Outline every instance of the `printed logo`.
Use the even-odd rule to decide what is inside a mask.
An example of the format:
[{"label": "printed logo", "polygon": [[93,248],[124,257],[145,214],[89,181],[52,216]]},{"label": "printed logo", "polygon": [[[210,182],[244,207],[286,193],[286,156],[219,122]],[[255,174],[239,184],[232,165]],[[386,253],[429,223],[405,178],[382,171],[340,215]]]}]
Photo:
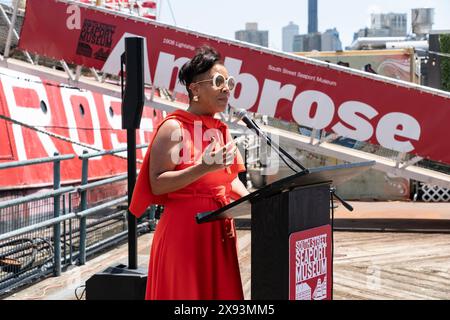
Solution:
[{"label": "printed logo", "polygon": [[331,292],[332,282],[331,275],[332,271],[331,242],[331,229],[330,225],[326,225],[319,227],[294,233],[290,235],[290,249],[289,296],[290,300],[320,300],[331,299]]},{"label": "printed logo", "polygon": [[83,26],[81,31],[76,53],[83,56],[103,61],[106,61],[112,49],[113,36],[115,32],[116,26],[98,22],[93,20],[85,19],[83,25]]}]

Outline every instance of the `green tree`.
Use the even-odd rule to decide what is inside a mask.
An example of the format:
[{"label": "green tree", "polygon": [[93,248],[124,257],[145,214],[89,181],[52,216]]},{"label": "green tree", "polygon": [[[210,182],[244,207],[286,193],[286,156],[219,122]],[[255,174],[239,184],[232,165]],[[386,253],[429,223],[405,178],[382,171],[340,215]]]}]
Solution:
[{"label": "green tree", "polygon": [[[448,91],[450,91],[450,57],[447,57],[441,56],[441,73],[442,89]],[[441,52],[446,54],[450,54],[450,34],[442,34],[439,38],[440,42],[440,46]]]}]

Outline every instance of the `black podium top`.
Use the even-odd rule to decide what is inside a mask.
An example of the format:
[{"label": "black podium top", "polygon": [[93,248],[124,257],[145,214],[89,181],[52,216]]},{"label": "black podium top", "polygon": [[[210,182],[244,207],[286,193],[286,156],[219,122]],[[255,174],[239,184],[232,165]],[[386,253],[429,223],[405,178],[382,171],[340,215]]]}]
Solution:
[{"label": "black podium top", "polygon": [[259,197],[266,197],[298,187],[317,184],[328,183],[337,186],[371,168],[375,163],[375,161],[364,162],[314,168],[307,170],[310,172],[301,172],[279,180],[245,196],[223,207],[211,212],[198,213],[196,217],[197,223],[202,223],[227,218],[233,218],[250,214],[251,210],[251,203]]}]

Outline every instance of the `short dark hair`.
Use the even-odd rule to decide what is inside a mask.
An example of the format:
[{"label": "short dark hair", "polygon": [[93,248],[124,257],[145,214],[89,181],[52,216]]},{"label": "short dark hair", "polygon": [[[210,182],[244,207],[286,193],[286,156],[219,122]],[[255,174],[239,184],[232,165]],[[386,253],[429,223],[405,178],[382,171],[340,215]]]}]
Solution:
[{"label": "short dark hair", "polygon": [[216,63],[223,64],[220,54],[213,48],[207,45],[204,45],[196,49],[196,53],[194,57],[183,65],[180,70],[178,77],[181,84],[185,85],[189,95],[189,98],[192,99],[192,94],[189,88],[190,85],[199,75],[204,73],[211,69]]}]

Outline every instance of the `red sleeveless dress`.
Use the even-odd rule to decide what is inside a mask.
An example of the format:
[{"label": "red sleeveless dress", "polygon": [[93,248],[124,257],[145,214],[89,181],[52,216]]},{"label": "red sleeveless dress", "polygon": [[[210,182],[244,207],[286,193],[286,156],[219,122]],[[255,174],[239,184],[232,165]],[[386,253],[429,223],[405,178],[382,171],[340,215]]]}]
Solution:
[{"label": "red sleeveless dress", "polygon": [[[237,243],[234,220],[226,219],[198,225],[195,219],[196,213],[214,210],[230,202],[231,182],[236,178],[238,173],[245,170],[241,158],[227,169],[219,170],[209,173],[182,189],[160,196],[156,196],[152,194],[148,176],[149,161],[152,142],[149,147],[134,190],[130,210],[135,216],[140,216],[150,204],[164,204],[164,211],[155,231],[150,256],[146,299],[153,300],[185,299],[190,300],[243,300],[243,294],[237,255]],[[190,161],[177,165],[175,171],[194,165],[210,142],[205,140],[202,144],[202,150],[196,150],[191,138],[194,137],[194,121],[201,121],[203,130],[214,129],[223,134],[215,139],[225,144],[229,138],[226,125],[212,117],[195,115],[186,111],[178,110],[165,118],[158,126],[154,136],[161,125],[169,119],[176,119],[188,135],[183,133],[183,143],[190,146]]]}]

